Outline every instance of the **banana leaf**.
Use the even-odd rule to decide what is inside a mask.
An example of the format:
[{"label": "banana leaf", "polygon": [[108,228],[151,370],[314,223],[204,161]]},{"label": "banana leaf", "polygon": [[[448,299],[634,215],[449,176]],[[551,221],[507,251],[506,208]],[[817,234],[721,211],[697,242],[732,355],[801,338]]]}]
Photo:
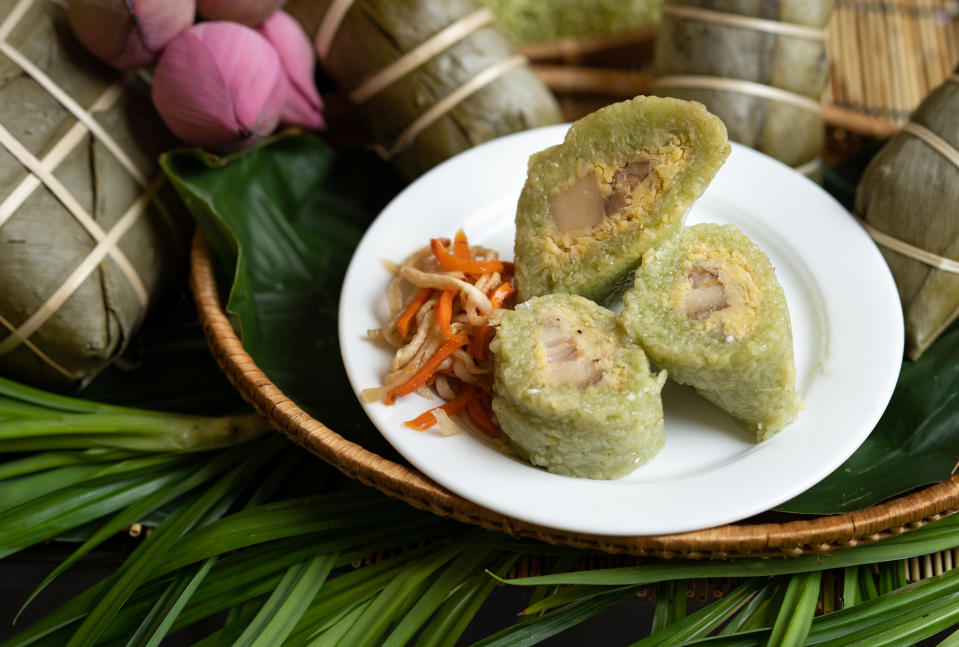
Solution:
[{"label": "banana leaf", "polygon": [[[348,259],[365,226],[398,184],[365,182],[364,177],[386,178],[385,167],[369,159],[343,157],[319,140],[306,135],[277,138],[256,149],[223,159],[192,151],[171,152],[162,159],[163,166],[225,263],[221,286],[231,287],[228,306],[246,348],[268,376],[296,402],[343,436],[397,460],[366,419],[347,383],[336,341],[336,299]],[[947,478],[959,454],[959,396],[959,329],[957,325],[934,344],[919,362],[905,362],[898,387],[882,420],[861,449],[822,483],[781,507],[782,511],[824,514],[860,509],[907,490]]]},{"label": "banana leaf", "polygon": [[232,284],[226,306],[249,354],[274,383],[310,414],[345,437],[389,458],[397,456],[367,419],[349,385],[337,343],[336,318],[339,289],[351,254],[367,225],[403,184],[390,168],[369,154],[341,154],[315,137],[281,135],[256,149],[221,158],[198,150],[175,151],[161,156],[161,164],[180,196],[200,224],[222,267],[223,286]]}]

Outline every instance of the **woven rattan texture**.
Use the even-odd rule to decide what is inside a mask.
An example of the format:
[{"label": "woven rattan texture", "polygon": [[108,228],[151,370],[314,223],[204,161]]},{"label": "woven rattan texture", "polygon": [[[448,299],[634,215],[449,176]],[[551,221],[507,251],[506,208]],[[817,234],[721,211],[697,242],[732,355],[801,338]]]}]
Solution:
[{"label": "woven rattan texture", "polygon": [[613,537],[570,533],[546,528],[507,517],[481,507],[447,491],[416,470],[385,459],[340,436],[289,400],[256,365],[244,348],[224,313],[218,294],[211,250],[199,230],[195,237],[191,257],[191,285],[203,328],[216,361],[243,396],[283,434],[351,477],[418,508],[509,535],[604,552],[645,556],[726,559],[767,555],[790,556],[831,553],[841,549],[875,541],[924,526],[959,509],[959,476],[867,510],[809,520],[753,524],[741,523],[681,534],[640,537]]}]

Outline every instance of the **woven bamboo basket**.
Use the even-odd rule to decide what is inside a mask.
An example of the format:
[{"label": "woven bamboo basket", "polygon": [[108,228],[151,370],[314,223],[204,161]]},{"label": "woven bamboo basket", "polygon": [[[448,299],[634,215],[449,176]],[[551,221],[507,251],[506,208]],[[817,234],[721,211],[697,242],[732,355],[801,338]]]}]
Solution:
[{"label": "woven bamboo basket", "polygon": [[[898,131],[908,120],[909,115],[930,90],[942,82],[959,61],[959,0],[834,0],[833,12],[827,28],[827,59],[829,75],[822,102],[825,123],[866,135],[886,137]],[[575,39],[525,46],[520,49],[533,63],[533,69],[559,98],[567,120],[574,120],[602,105],[649,92],[651,85],[651,44],[655,36],[655,28],[588,39]]]},{"label": "woven bamboo basket", "polygon": [[617,554],[698,559],[823,554],[911,531],[959,510],[959,476],[862,511],[811,519],[803,518],[782,522],[743,522],[689,533],[638,537],[614,537],[563,532],[500,515],[449,492],[413,468],[386,459],[346,439],[317,420],[284,395],[257,366],[242,345],[223,310],[216,284],[212,251],[199,231],[194,239],[191,255],[191,285],[204,331],[216,361],[244,398],[286,436],[346,474],[388,495],[435,514],[519,537]]}]

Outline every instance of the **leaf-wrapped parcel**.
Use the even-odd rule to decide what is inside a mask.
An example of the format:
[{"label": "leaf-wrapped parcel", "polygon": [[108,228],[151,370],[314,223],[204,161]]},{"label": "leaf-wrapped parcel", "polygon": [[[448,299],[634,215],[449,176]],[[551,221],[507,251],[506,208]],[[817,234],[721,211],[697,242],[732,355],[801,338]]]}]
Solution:
[{"label": "leaf-wrapped parcel", "polygon": [[664,6],[656,44],[654,93],[699,101],[725,122],[730,139],[762,151],[795,168],[818,158],[824,141],[824,122],[819,104],[827,76],[824,28],[832,10],[832,0],[775,0],[764,2],[753,0],[668,0]]},{"label": "leaf-wrapped parcel", "polygon": [[658,21],[662,0],[481,0],[495,13],[497,26],[516,43],[549,42],[565,38],[575,38],[606,35],[628,30],[640,29]]},{"label": "leaf-wrapped parcel", "polygon": [[0,1],[0,75],[0,374],[33,384],[61,388],[83,384],[121,352],[140,323],[153,296],[177,266],[184,250],[189,225],[168,185],[160,182],[156,156],[175,142],[153,111],[146,89],[132,77],[124,77],[87,53],[72,35],[64,9],[49,1]]},{"label": "leaf-wrapped parcel", "polygon": [[[959,76],[954,76],[928,95],[912,115],[910,125],[884,145],[867,166],[857,188],[855,207],[858,214],[874,228],[905,243],[952,261],[959,261]],[[914,360],[959,316],[959,274],[941,269],[884,246],[882,251],[896,280],[904,310],[907,352]],[[931,143],[940,140],[941,151]]]},{"label": "leaf-wrapped parcel", "polygon": [[[321,66],[341,86],[350,106],[346,113],[360,120],[366,136],[378,152],[409,178],[415,177],[453,155],[481,143],[516,131],[558,123],[563,119],[556,100],[505,36],[492,25],[492,14],[473,0],[448,0],[444,2],[423,2],[419,0],[356,0],[339,22],[328,20],[331,1],[294,0],[285,7],[315,39]],[[338,130],[331,99],[328,114],[331,132]]]}]

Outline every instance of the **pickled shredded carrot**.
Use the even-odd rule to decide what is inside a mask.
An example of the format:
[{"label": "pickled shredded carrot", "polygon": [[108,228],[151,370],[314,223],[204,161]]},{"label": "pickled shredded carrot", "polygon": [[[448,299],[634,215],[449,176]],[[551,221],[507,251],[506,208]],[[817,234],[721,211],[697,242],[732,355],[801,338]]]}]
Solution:
[{"label": "pickled shredded carrot", "polygon": [[440,239],[431,239],[430,246],[438,263],[444,270],[460,272],[471,274],[479,274],[513,272],[513,264],[508,262],[496,260],[479,261],[462,259],[448,252]]},{"label": "pickled shredded carrot", "polygon": [[465,384],[462,392],[453,399],[442,405],[429,410],[414,419],[404,422],[404,425],[413,429],[420,431],[430,428],[437,423],[437,421],[434,413],[436,409],[441,409],[451,417],[457,413],[467,405],[469,401],[476,397],[478,391],[471,385]]},{"label": "pickled shredded carrot", "polygon": [[454,237],[453,248],[453,252],[456,257],[465,260],[473,260],[471,255],[467,238],[462,229],[459,229]]},{"label": "pickled shredded carrot", "polygon": [[[492,310],[501,309],[514,292],[510,283],[514,264],[498,260],[495,251],[482,247],[471,247],[464,231],[459,229],[452,241],[445,238],[431,238],[428,245],[412,253],[399,269],[409,268],[415,272],[397,271],[389,290],[411,295],[392,329],[382,329],[380,337],[392,345],[396,353],[384,383],[373,397],[391,405],[400,397],[434,384],[447,402],[403,423],[413,429],[424,430],[438,423],[436,413],[440,408],[447,416],[462,415],[472,420],[471,428],[491,437],[500,435],[491,408],[491,397],[493,369],[489,345],[494,332]],[[431,316],[423,316],[423,308],[435,303]],[[443,287],[420,287],[414,293],[408,286],[423,286],[425,282]]]},{"label": "pickled shredded carrot", "polygon": [[414,296],[411,302],[397,320],[396,325],[397,331],[404,337],[408,334],[411,323],[422,306],[433,295],[433,288],[420,288]]},{"label": "pickled shredded carrot", "polygon": [[475,331],[472,337],[469,349],[469,353],[474,359],[481,360],[485,359],[489,350],[489,344],[493,331],[493,327],[489,325],[484,325]]},{"label": "pickled shredded carrot", "polygon": [[514,290],[508,282],[504,282],[497,287],[489,296],[493,308],[498,308],[502,306],[503,302],[513,294]]},{"label": "pickled shredded carrot", "polygon": [[489,396],[485,393],[478,397],[470,400],[466,405],[467,413],[470,419],[478,429],[491,438],[499,438],[501,431],[493,419],[491,407],[487,401]]},{"label": "pickled shredded carrot", "polygon": [[461,335],[455,337],[444,344],[437,351],[410,379],[389,392],[386,397],[386,404],[390,405],[394,403],[397,396],[407,395],[426,385],[443,361],[454,352],[468,343],[468,339]]},{"label": "pickled shredded carrot", "polygon": [[456,295],[456,290],[449,289],[444,290],[436,306],[435,313],[435,319],[441,330],[448,339],[452,340],[455,336],[451,328],[452,318],[452,306],[453,300]]}]

